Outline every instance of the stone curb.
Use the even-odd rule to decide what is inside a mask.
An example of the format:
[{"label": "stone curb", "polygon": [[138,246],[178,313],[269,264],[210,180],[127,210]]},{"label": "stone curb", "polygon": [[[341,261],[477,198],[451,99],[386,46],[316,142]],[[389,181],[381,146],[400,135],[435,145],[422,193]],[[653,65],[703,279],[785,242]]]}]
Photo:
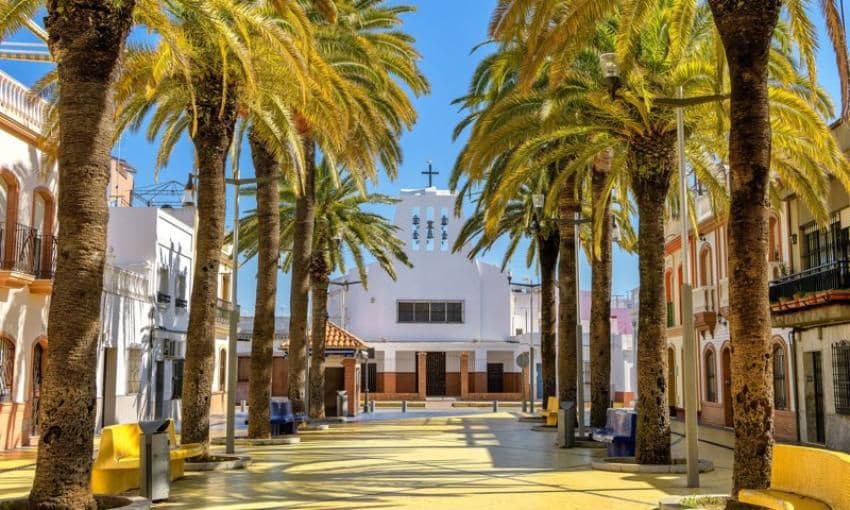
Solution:
[{"label": "stone curb", "polygon": [[222,457],[227,457],[233,460],[210,462],[186,462],[184,469],[187,472],[198,472],[221,471],[245,469],[252,461],[251,456],[219,456]]},{"label": "stone curb", "polygon": [[[636,464],[633,457],[608,457],[599,462],[591,462],[592,469],[602,471],[630,473],[661,474],[682,474],[687,473],[687,466],[684,459],[675,459],[673,464],[660,465],[654,464]],[[714,470],[713,462],[703,459],[699,459],[699,470],[701,473],[710,472]]]},{"label": "stone curb", "polygon": [[[295,435],[286,436],[263,439],[253,439],[245,437],[239,437],[235,438],[234,444],[240,446],[260,446],[287,445],[296,444],[301,442],[301,438]],[[226,442],[224,438],[216,438],[212,440],[212,444],[219,445],[224,445]]]},{"label": "stone curb", "polygon": [[684,500],[692,498],[710,498],[727,499],[730,497],[725,494],[698,494],[700,495],[678,496],[667,496],[662,498],[659,502],[659,510],[700,510],[690,506],[686,507],[681,504]]},{"label": "stone curb", "polygon": [[[151,510],[151,502],[143,497],[133,496],[95,495],[95,499],[101,503],[110,504],[120,504],[125,503],[121,506],[112,506],[112,510]],[[29,502],[28,497],[21,497],[7,500],[0,500],[0,510],[25,510],[29,509]]]}]

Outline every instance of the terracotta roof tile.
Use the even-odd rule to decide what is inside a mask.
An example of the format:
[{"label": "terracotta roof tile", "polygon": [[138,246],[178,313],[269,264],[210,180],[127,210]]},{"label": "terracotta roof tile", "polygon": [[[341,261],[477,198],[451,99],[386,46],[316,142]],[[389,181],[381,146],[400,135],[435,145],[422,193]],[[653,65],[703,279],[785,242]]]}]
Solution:
[{"label": "terracotta roof tile", "polygon": [[[326,349],[352,349],[350,350],[365,349],[368,347],[366,343],[353,334],[330,321],[326,321],[326,341],[325,345]],[[281,343],[284,350],[288,349],[289,339],[287,338]]]}]

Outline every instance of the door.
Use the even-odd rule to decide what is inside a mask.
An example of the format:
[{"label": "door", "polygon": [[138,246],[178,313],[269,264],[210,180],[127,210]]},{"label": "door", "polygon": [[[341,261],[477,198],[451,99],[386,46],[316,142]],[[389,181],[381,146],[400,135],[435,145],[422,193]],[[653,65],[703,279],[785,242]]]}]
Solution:
[{"label": "door", "polygon": [[428,352],[426,355],[426,396],[445,396],[446,392],[446,357],[445,352]]},{"label": "door", "polygon": [[340,367],[325,367],[325,374],[324,389],[325,411],[326,416],[345,416],[345,413],[340,413],[337,407],[337,391],[345,390],[344,379],[344,368]]},{"label": "door", "polygon": [[113,348],[105,348],[104,353],[102,384],[102,426],[108,426],[117,423],[116,416],[116,386],[117,364],[117,349]]},{"label": "door", "polygon": [[39,435],[39,405],[41,388],[46,361],[46,353],[44,347],[40,341],[33,347],[33,367],[32,394],[31,435]]},{"label": "door", "polygon": [[164,361],[160,360],[156,362],[155,388],[155,392],[154,415],[155,419],[162,419],[163,413],[164,374]]},{"label": "door", "polygon": [[806,437],[808,442],[817,443],[825,443],[824,418],[823,385],[822,380],[822,360],[821,351],[805,352],[804,361],[805,389],[806,425],[807,432]]},{"label": "door", "polygon": [[287,359],[282,357],[274,357],[272,364],[272,389],[271,393],[272,397],[283,397],[288,396],[288,366]]},{"label": "door", "polygon": [[676,367],[675,350],[669,346],[667,356],[667,368],[668,390],[668,405],[671,411],[671,416],[676,416],[677,389],[676,380]]},{"label": "door", "polygon": [[487,389],[488,393],[500,393],[504,392],[504,369],[502,363],[487,363]]},{"label": "door", "polygon": [[732,427],[734,423],[734,411],[732,399],[731,372],[731,349],[725,348],[722,353],[723,385],[723,396],[724,412],[725,426]]}]

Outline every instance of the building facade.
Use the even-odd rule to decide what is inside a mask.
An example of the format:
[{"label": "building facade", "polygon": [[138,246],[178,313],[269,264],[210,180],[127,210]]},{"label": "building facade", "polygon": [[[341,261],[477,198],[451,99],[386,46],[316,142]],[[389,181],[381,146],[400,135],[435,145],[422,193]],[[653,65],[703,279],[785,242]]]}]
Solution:
[{"label": "building facade", "polygon": [[[694,322],[697,334],[699,363],[697,367],[699,386],[699,417],[702,424],[731,428],[733,424],[733,409],[731,395],[731,347],[728,320],[728,233],[727,218],[716,213],[709,195],[697,188],[692,190],[696,211],[697,233],[691,229],[687,245],[689,256],[689,275],[693,290]],[[668,211],[668,220],[665,226],[665,289],[667,312],[667,331],[668,347],[666,361],[668,380],[668,395],[671,414],[683,416],[684,398],[683,392],[684,372],[687,368],[683,355],[681,286],[684,278],[679,216],[673,211]],[[797,438],[796,399],[791,389],[793,339],[788,328],[776,327],[772,329],[771,350],[771,363],[774,369],[774,419],[776,438],[793,442]],[[784,209],[771,211],[769,221],[769,265],[772,277],[780,275],[785,269],[790,254],[780,241],[788,235],[787,215]]]},{"label": "building facade", "polygon": [[5,73],[0,72],[0,155],[0,450],[34,444],[38,429],[38,407],[49,342],[47,336],[47,322],[55,259],[56,231],[56,199],[58,176],[56,168],[45,168],[47,159],[40,143],[47,107],[46,102],[34,96],[29,89]]},{"label": "building facade", "polygon": [[[98,364],[99,426],[150,419],[171,418],[180,421],[183,374],[194,262],[194,209],[159,207],[111,207],[106,238],[111,262],[105,275],[102,314],[102,340]],[[219,265],[218,316],[216,321],[215,362],[210,413],[216,415],[224,413],[226,398],[226,370],[230,313],[233,309],[230,303],[231,267],[226,249]]]},{"label": "building facade", "polygon": [[[791,254],[771,285],[770,298],[774,325],[790,329],[794,342],[790,357],[796,364],[796,376],[793,380],[792,392],[798,400],[800,441],[824,446],[850,453],[850,261],[850,195],[836,179],[829,182],[828,217],[826,224],[819,224],[797,195],[791,194],[784,199],[787,232],[781,238],[782,251]],[[837,123],[831,129],[845,154],[850,154],[850,128],[844,123]]]},{"label": "building facade", "polygon": [[[328,309],[330,317],[375,349],[375,360],[369,364],[371,397],[381,400],[423,400],[429,398],[454,398],[464,400],[522,400],[530,395],[530,366],[520,366],[519,356],[535,346],[534,364],[539,375],[540,357],[539,340],[540,290],[511,283],[498,267],[451,251],[464,220],[453,215],[456,195],[448,191],[430,188],[402,190],[394,215],[399,237],[405,241],[412,268],[396,265],[397,279],[393,280],[375,264],[368,266],[368,288],[364,287],[355,271],[336,279],[331,286]],[[630,380],[629,392],[634,390],[632,369],[622,377]],[[617,336],[617,357],[626,350],[620,349],[622,337]],[[589,375],[589,356],[585,356],[585,373]]]}]

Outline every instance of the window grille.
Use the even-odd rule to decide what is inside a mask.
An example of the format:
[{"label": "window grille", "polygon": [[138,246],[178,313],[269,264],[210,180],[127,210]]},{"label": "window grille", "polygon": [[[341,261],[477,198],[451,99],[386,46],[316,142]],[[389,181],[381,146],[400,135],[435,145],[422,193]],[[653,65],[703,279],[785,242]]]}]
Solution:
[{"label": "window grille", "polygon": [[717,378],[716,373],[716,364],[714,351],[710,350],[705,353],[706,393],[706,400],[709,402],[717,402],[717,386],[716,382]]},{"label": "window grille", "polygon": [[801,255],[804,270],[809,269],[840,260],[846,260],[848,255],[848,228],[842,229],[840,225],[840,217],[834,213],[828,227],[821,228],[814,223],[801,227],[801,237],[803,242]]},{"label": "window grille", "polygon": [[172,361],[172,390],[171,395],[172,399],[181,399],[182,397],[184,364],[184,359],[176,359]]},{"label": "window grille", "polygon": [[836,414],[850,415],[850,342],[843,341],[832,345],[833,378]]},{"label": "window grille", "polygon": [[784,348],[776,344],[773,351],[773,376],[774,398],[774,408],[782,410],[787,409],[786,373],[786,360]]},{"label": "window grille", "polygon": [[140,393],[141,370],[142,366],[142,349],[127,349],[127,395]]},{"label": "window grille", "polygon": [[0,338],[0,402],[11,400],[12,396],[13,377],[15,352],[14,346],[12,342],[4,338]]}]

